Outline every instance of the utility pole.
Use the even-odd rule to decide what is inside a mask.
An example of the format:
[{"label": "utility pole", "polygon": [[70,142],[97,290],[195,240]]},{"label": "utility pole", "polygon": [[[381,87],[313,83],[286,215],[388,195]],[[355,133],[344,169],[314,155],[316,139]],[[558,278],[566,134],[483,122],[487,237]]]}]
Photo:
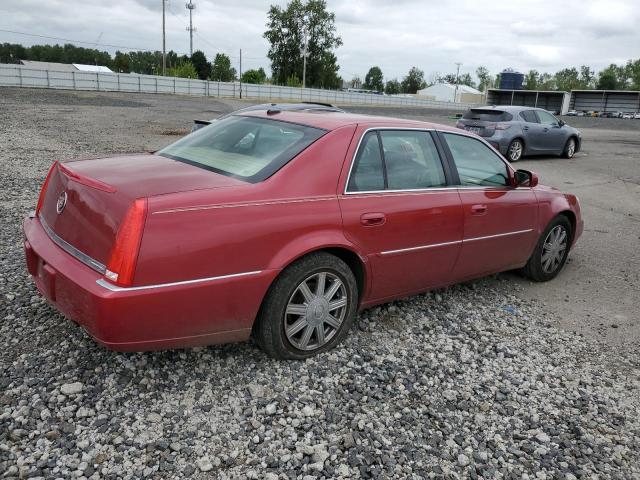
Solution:
[{"label": "utility pole", "polygon": [[240,49],[239,54],[239,83],[240,87],[239,91],[240,99],[242,99],[242,53],[242,49]]},{"label": "utility pole", "polygon": [[194,55],[193,54],[193,33],[196,29],[193,27],[192,18],[193,11],[196,7],[195,3],[194,5],[192,1],[193,0],[189,0],[189,3],[186,4],[186,7],[189,11],[190,20],[189,27],[187,27],[187,31],[189,31],[190,35],[190,56]]},{"label": "utility pole", "polygon": [[161,0],[162,4],[162,47],[163,51],[162,58],[162,75],[166,77],[166,44],[165,21],[165,0]]},{"label": "utility pole", "polygon": [[303,49],[302,53],[303,59],[303,70],[302,87],[306,89],[306,65],[308,53],[308,29],[307,25],[308,21],[308,17],[305,15],[302,26],[303,32]]},{"label": "utility pole", "polygon": [[457,102],[458,96],[459,76],[460,66],[463,64],[459,62],[456,62],[457,68],[456,79],[456,83],[454,97],[454,102]]}]

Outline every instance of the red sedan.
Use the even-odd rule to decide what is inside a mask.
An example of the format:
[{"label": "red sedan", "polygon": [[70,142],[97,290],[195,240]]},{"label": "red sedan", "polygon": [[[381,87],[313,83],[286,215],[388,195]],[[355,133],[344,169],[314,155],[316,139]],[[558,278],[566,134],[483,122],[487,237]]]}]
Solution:
[{"label": "red sedan", "polygon": [[275,109],[233,115],[187,136],[156,153],[53,163],[42,188],[35,213],[24,221],[26,264],[40,292],[62,313],[82,326],[98,342],[114,350],[135,351],[193,346],[245,340],[252,336],[273,357],[300,359],[330,349],[345,337],[359,309],[492,273],[520,268],[536,282],[556,277],[584,227],[577,197],[538,184],[537,175],[523,170],[515,171],[486,141],[457,129],[415,121],[328,112],[282,111]]}]

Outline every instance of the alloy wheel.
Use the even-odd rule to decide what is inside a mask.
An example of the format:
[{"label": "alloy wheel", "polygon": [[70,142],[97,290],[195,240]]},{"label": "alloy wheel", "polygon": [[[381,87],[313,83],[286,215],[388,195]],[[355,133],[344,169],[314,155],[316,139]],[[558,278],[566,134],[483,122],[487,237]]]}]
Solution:
[{"label": "alloy wheel", "polygon": [[323,271],[309,276],[298,285],[291,296],[286,306],[284,318],[284,329],[287,340],[297,349],[306,351],[318,349],[330,341],[336,334],[340,328],[347,312],[348,300],[347,290],[341,279],[332,273]]},{"label": "alloy wheel", "polygon": [[541,258],[542,268],[544,272],[548,274],[556,271],[561,266],[568,244],[568,237],[567,232],[563,225],[557,225],[550,231],[545,240],[543,246],[543,250]]},{"label": "alloy wheel", "polygon": [[567,146],[567,156],[568,158],[572,158],[575,152],[575,141],[572,139],[570,139]]},{"label": "alloy wheel", "polygon": [[522,155],[522,149],[523,151],[522,143],[517,140],[513,142],[512,143],[509,148],[509,157],[511,161],[516,161],[520,159]]}]

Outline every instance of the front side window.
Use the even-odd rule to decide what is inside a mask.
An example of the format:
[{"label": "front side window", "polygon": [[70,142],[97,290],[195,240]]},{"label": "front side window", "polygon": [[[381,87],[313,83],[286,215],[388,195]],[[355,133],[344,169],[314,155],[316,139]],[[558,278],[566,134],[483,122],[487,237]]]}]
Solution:
[{"label": "front side window", "polygon": [[238,116],[231,116],[196,131],[159,151],[159,155],[253,183],[266,179],[296,156],[326,132],[321,129],[269,119]]},{"label": "front side window", "polygon": [[552,115],[546,111],[538,110],[536,113],[538,117],[541,124],[554,126],[552,125],[557,125],[558,123],[557,119]]},{"label": "front side window", "polygon": [[461,185],[468,186],[505,186],[509,185],[508,169],[505,163],[487,146],[479,140],[467,136],[445,133],[443,135],[451,153],[459,175]]},{"label": "front side window", "polygon": [[445,186],[447,184],[442,164],[433,139],[429,132],[414,130],[381,130],[368,132],[363,139],[356,155],[347,190],[353,192],[391,190],[411,190]]}]

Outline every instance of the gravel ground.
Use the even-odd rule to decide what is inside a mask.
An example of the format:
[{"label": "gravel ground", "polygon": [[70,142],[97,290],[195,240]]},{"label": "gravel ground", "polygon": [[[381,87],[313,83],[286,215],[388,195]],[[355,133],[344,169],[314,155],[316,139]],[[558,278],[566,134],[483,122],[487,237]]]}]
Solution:
[{"label": "gravel ground", "polygon": [[404,300],[362,312],[345,343],[333,351],[304,362],[279,362],[269,359],[251,343],[185,350],[138,354],[113,353],[98,347],[86,334],[47,305],[37,293],[24,269],[19,221],[34,206],[40,181],[54,158],[157,148],[177,137],[198,111],[219,112],[231,110],[237,103],[175,97],[0,89],[0,245],[0,477],[89,478],[436,478],[640,478],[640,356],[636,350],[617,351],[614,363],[603,345],[581,334],[556,328],[557,320],[538,301],[524,297],[505,274]]}]

